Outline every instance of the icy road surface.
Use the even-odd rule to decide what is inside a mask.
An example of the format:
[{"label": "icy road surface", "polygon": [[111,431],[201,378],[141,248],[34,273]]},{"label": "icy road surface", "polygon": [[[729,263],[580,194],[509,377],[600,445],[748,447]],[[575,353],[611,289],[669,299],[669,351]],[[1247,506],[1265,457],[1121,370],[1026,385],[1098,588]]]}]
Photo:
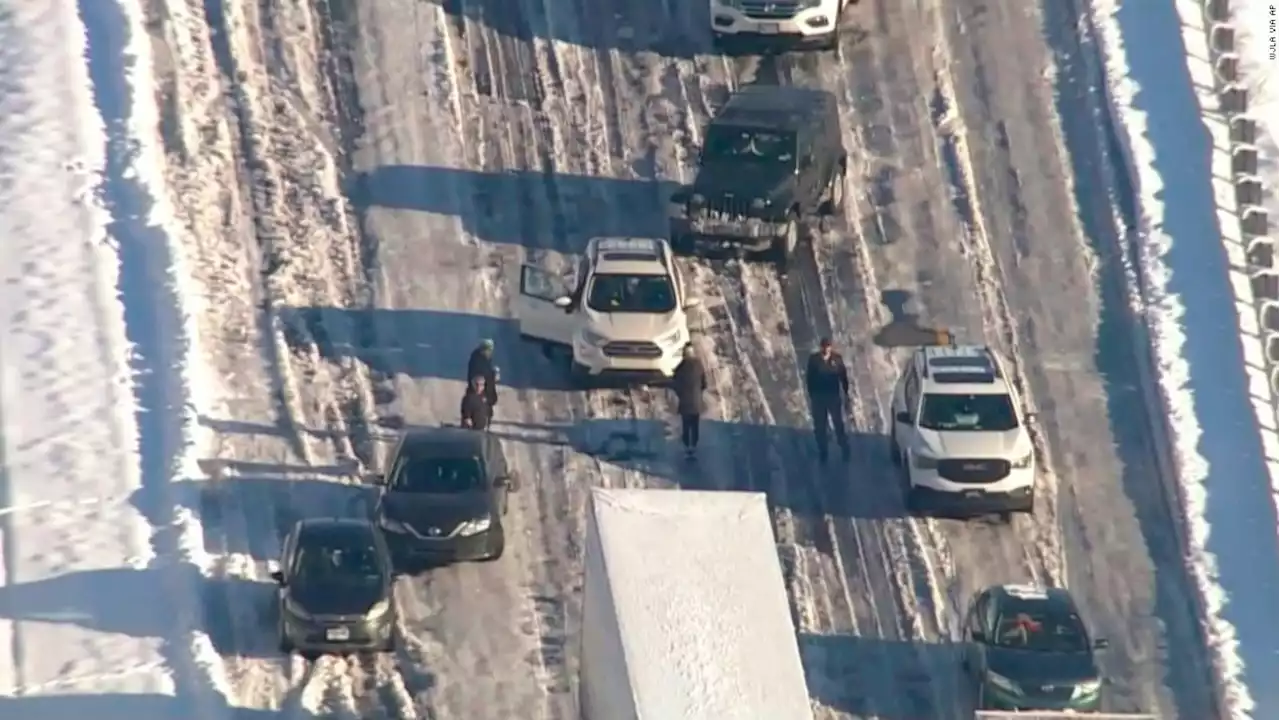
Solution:
[{"label": "icy road surface", "polygon": [[[821,56],[730,60],[698,53],[707,19],[699,3],[282,0],[260,4],[165,0],[170,153],[193,227],[202,228],[198,282],[218,293],[203,330],[225,341],[210,359],[239,388],[223,416],[203,419],[220,440],[199,510],[226,589],[206,598],[243,707],[288,707],[327,717],[568,718],[576,657],[583,513],[588,485],[759,489],[771,494],[813,700],[821,717],[962,717],[965,713],[952,642],[968,597],[987,583],[1032,579],[1071,586],[1100,634],[1110,637],[1111,707],[1197,720],[1211,716],[1208,672],[1174,528],[1165,511],[1131,341],[1092,95],[1079,73],[1081,23],[1065,1],[1036,6],[982,1],[868,2],[849,12],[842,64]],[[571,394],[538,349],[519,342],[506,308],[521,258],[565,264],[593,233],[662,234],[664,202],[715,103],[729,88],[751,82],[812,84],[841,97],[852,170],[845,221],[815,241],[785,282],[765,268],[691,263],[689,273],[709,305],[700,343],[710,358],[716,413],[696,468],[677,462],[665,429],[672,408],[659,391]],[[510,509],[508,554],[498,563],[465,565],[402,581],[396,591],[408,639],[393,661],[286,661],[275,653],[265,574],[282,530],[303,512],[361,512],[367,499],[351,470],[379,465],[385,438],[404,426],[454,420],[466,349],[483,337],[495,338],[505,381],[497,424],[526,482]],[[1017,360],[1019,382],[1043,418],[1037,438],[1046,466],[1037,515],[1006,528],[905,518],[885,436],[887,395],[916,323],[947,325],[996,344]],[[812,456],[797,366],[821,334],[831,334],[855,365],[854,460],[848,469],[819,470]]]}]

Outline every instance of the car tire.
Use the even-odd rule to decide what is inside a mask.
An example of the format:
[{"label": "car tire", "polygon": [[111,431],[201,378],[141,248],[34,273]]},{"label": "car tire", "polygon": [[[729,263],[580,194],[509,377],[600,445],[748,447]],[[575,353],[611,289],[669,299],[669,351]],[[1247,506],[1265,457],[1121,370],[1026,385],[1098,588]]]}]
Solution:
[{"label": "car tire", "polygon": [[775,266],[779,273],[785,273],[789,270],[793,254],[799,244],[800,228],[799,217],[793,212],[789,217],[784,234],[774,238],[768,258]]}]

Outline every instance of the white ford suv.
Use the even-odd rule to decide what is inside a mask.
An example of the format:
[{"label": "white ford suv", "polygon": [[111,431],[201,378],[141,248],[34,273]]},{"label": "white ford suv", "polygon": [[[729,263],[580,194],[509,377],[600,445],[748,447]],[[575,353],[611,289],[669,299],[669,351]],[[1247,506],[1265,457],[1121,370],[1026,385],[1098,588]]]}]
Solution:
[{"label": "white ford suv", "polygon": [[607,376],[623,380],[647,381],[669,379],[682,358],[682,350],[691,340],[686,312],[700,304],[698,299],[688,297],[667,240],[651,238],[592,238],[581,261],[575,287],[571,287],[559,277],[533,265],[522,265],[515,313],[522,337],[571,348],[574,377],[584,383]]},{"label": "white ford suv", "polygon": [[950,345],[916,349],[894,389],[891,443],[894,462],[906,466],[908,509],[915,511],[965,516],[998,514],[1007,522],[1014,512],[1029,513],[1033,510],[1036,460],[1026,423],[1033,417],[1024,411],[1003,360],[991,348],[974,345]]},{"label": "white ford suv", "polygon": [[748,37],[817,46],[823,49],[835,49],[838,45],[838,28],[840,16],[847,5],[856,4],[857,0],[710,0],[712,32],[717,44],[723,44],[737,37]]}]

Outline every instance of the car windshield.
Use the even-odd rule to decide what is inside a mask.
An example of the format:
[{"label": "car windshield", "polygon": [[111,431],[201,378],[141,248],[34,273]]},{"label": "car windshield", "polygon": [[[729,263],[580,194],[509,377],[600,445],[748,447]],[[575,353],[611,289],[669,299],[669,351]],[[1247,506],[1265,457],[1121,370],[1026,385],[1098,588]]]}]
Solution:
[{"label": "car windshield", "polygon": [[395,491],[414,493],[453,494],[472,492],[483,487],[483,470],[481,460],[475,457],[442,457],[424,456],[422,457],[410,457],[402,462],[391,487]]},{"label": "car windshield", "polygon": [[924,399],[919,422],[920,428],[938,431],[974,431],[1003,432],[1013,430],[1019,426],[1010,396],[1002,394],[926,394]]},{"label": "car windshield", "polygon": [[643,313],[664,314],[676,310],[675,292],[670,277],[663,275],[635,275],[597,274],[593,278],[586,306],[597,312],[608,313]]},{"label": "car windshield", "polygon": [[795,161],[795,150],[796,140],[794,134],[747,127],[736,127],[711,125],[707,133],[702,157],[709,161],[759,165],[793,165]]},{"label": "car windshield", "polygon": [[299,543],[297,562],[296,581],[299,585],[359,584],[380,583],[384,577],[376,547],[370,533],[336,533],[332,535],[320,534],[302,538]]},{"label": "car windshield", "polygon": [[1089,647],[1082,621],[1075,613],[1061,612],[1050,612],[1048,608],[1028,605],[1009,608],[999,617],[993,642],[996,646],[1013,649],[1047,652],[1085,652]]}]

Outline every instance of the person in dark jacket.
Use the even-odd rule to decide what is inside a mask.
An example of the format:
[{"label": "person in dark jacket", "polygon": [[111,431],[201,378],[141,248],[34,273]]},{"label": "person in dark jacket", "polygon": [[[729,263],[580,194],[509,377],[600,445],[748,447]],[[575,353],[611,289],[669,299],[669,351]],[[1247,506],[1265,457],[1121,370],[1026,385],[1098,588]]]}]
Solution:
[{"label": "person in dark jacket", "polygon": [[844,415],[849,394],[849,384],[847,368],[841,355],[834,351],[830,338],[822,338],[819,350],[810,356],[806,370],[806,386],[813,418],[815,437],[820,461],[825,463],[828,458],[828,431],[833,429],[844,459],[849,460],[850,448],[844,420]]},{"label": "person in dark jacket", "polygon": [[470,355],[468,362],[466,377],[473,378],[480,376],[484,378],[486,383],[486,396],[491,407],[497,405],[497,385],[499,378],[499,369],[493,360],[494,342],[490,339],[484,339],[480,344]]},{"label": "person in dark jacket", "polygon": [[696,450],[700,437],[700,417],[707,410],[704,395],[707,388],[705,367],[691,344],[685,346],[682,360],[674,372],[671,385],[677,400],[677,411],[681,418],[681,438],[687,454],[691,457]]},{"label": "person in dark jacket", "polygon": [[489,400],[487,381],[483,375],[477,375],[472,377],[469,385],[462,399],[460,407],[461,427],[479,430],[487,430],[492,419],[493,409]]}]

